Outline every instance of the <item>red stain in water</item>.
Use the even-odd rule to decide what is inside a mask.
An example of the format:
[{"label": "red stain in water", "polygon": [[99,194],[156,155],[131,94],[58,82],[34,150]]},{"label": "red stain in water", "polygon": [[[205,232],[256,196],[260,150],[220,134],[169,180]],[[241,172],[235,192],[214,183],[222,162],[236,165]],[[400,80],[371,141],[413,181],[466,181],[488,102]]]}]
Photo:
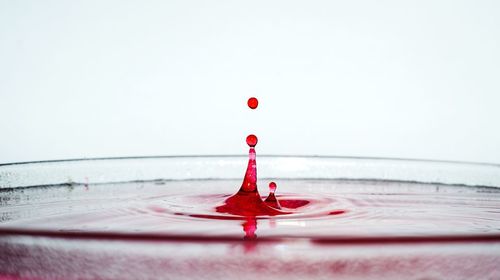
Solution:
[{"label": "red stain in water", "polygon": [[282,207],[292,209],[296,209],[304,206],[310,203],[310,201],[301,199],[290,199],[286,200],[280,200],[280,203]]},{"label": "red stain in water", "polygon": [[336,210],[329,212],[328,215],[338,215],[346,213],[346,210]]}]

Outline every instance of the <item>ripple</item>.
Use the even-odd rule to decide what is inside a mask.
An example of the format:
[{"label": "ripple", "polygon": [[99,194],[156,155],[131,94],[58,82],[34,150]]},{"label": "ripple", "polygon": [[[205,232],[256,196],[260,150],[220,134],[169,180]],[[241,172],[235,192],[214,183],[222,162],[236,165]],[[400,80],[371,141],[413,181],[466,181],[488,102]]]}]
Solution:
[{"label": "ripple", "polygon": [[215,207],[222,204],[237,187],[240,182],[228,180],[211,181],[186,181],[166,182],[160,185],[153,182],[93,185],[82,188],[74,187],[70,188],[60,187],[0,192],[2,215],[0,222],[0,232],[55,232],[93,236],[101,234],[158,236],[167,238],[173,236],[188,238],[239,238],[252,236],[259,239],[280,238],[308,238],[314,240],[344,240],[348,237],[379,240],[390,238],[435,238],[441,236],[452,236],[459,237],[479,235],[500,236],[500,191],[485,192],[481,188],[450,186],[410,183],[372,183],[368,181],[350,182],[331,180],[289,180],[280,184],[282,192],[277,197],[286,215],[248,217],[215,212]]}]

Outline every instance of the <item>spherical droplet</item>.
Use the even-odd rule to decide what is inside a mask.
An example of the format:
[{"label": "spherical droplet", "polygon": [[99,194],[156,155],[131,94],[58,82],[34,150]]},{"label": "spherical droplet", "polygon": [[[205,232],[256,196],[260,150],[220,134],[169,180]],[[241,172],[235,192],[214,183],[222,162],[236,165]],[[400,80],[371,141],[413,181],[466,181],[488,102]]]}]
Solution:
[{"label": "spherical droplet", "polygon": [[275,193],[277,186],[275,182],[270,182],[269,185],[269,189],[271,193]]},{"label": "spherical droplet", "polygon": [[248,106],[252,109],[256,109],[258,106],[258,99],[254,97],[250,97],[252,98],[249,98],[247,102]]},{"label": "spherical droplet", "polygon": [[247,144],[251,147],[255,147],[258,141],[257,137],[255,135],[251,134],[247,136],[246,140]]}]

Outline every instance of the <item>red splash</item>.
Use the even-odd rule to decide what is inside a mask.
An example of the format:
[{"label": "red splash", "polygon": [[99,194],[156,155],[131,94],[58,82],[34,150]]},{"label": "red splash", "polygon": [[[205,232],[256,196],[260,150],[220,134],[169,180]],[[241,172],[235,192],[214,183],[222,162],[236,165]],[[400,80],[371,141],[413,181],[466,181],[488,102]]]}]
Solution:
[{"label": "red splash", "polygon": [[[258,191],[257,184],[257,170],[255,146],[257,142],[257,137],[251,135],[247,138],[247,142],[250,147],[249,154],[249,158],[247,167],[243,182],[238,192],[225,200],[223,205],[216,207],[216,212],[249,217],[262,216],[272,216],[286,214],[290,214],[288,213],[274,208],[266,204],[262,199]],[[255,142],[249,140],[250,136],[255,137]]]},{"label": "red splash", "polygon": [[267,205],[276,209],[281,209],[281,207],[280,203],[277,199],[275,195],[275,192],[277,188],[277,186],[275,182],[270,182],[269,184],[269,188],[270,192],[268,196],[264,201]]}]

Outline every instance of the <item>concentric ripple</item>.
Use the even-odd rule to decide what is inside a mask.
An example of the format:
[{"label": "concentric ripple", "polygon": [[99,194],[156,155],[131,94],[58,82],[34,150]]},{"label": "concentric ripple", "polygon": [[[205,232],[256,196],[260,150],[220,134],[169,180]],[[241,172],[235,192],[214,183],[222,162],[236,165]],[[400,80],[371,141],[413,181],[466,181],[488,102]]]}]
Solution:
[{"label": "concentric ripple", "polygon": [[247,217],[218,213],[213,210],[238,188],[240,182],[232,180],[205,180],[201,181],[160,181],[137,183],[38,187],[4,190],[0,192],[0,232],[12,232],[30,234],[65,234],[83,236],[109,236],[172,238],[215,238],[240,239],[245,236],[260,239],[287,238],[307,238],[321,242],[358,239],[388,240],[392,238],[489,238],[500,239],[500,190],[495,188],[470,187],[396,182],[325,180],[281,180],[277,198],[288,215]]}]

